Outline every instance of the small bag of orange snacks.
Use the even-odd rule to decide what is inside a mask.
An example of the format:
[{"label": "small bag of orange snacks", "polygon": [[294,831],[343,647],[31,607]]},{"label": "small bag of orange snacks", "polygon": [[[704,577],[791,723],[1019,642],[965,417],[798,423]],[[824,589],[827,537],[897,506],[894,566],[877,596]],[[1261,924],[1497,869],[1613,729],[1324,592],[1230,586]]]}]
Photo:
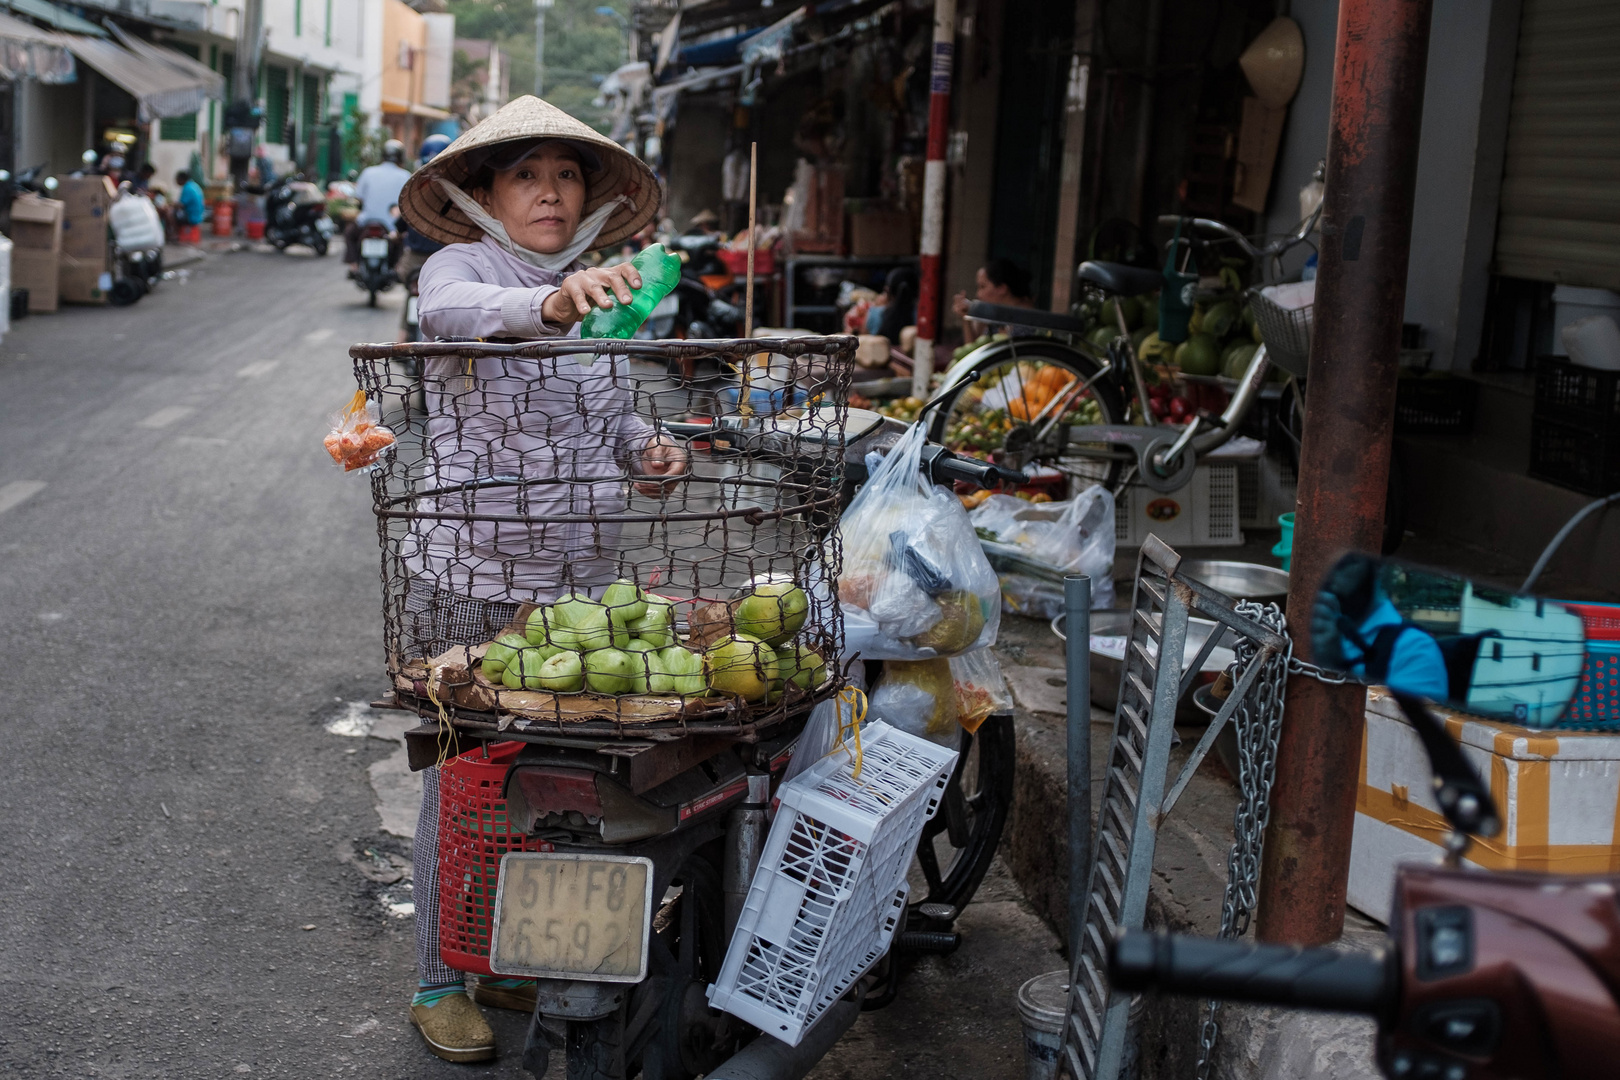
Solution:
[{"label": "small bag of orange snacks", "polygon": [[334,416],[332,429],[324,440],[325,448],[336,464],[341,465],[346,472],[365,468],[374,464],[385,450],[396,442],[395,434],[386,426],[379,424],[376,404],[367,400],[363,390],[357,390],[347,407]]}]

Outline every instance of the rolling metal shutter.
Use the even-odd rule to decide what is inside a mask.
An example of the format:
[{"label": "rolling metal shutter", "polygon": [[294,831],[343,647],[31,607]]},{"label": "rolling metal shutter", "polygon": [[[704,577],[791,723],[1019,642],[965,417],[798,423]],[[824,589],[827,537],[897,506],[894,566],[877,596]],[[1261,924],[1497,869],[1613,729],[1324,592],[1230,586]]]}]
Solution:
[{"label": "rolling metal shutter", "polygon": [[1613,0],[1523,0],[1495,253],[1497,274],[1512,277],[1620,290],[1620,61],[1620,4]]}]

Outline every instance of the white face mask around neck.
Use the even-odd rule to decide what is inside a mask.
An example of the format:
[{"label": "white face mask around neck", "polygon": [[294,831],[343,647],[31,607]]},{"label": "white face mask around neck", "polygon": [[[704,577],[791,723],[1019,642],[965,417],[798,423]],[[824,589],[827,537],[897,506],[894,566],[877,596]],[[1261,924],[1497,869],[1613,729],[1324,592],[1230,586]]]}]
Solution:
[{"label": "white face mask around neck", "polygon": [[504,226],[494,218],[466,191],[442,178],[434,180],[438,188],[477,226],[515,257],[540,269],[559,272],[572,265],[582,253],[591,248],[608,220],[621,204],[635,205],[625,196],[619,196],[605,203],[581,221],[575,233],[573,242],[564,250],[554,253],[535,252],[513,241]]}]

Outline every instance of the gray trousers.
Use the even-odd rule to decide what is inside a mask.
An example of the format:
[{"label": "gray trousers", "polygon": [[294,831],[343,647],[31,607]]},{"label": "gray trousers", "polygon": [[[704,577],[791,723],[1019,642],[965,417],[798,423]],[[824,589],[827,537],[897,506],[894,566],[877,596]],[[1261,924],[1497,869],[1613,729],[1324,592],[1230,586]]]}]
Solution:
[{"label": "gray trousers", "polygon": [[[517,614],[519,604],[487,601],[458,596],[414,581],[408,586],[405,601],[406,621],[402,646],[408,655],[435,656],[456,645],[471,645],[490,640]],[[439,949],[439,855],[440,771],[436,766],[423,770],[423,796],[413,844],[413,892],[419,981],[431,985],[461,982],[463,974],[443,964]]]}]

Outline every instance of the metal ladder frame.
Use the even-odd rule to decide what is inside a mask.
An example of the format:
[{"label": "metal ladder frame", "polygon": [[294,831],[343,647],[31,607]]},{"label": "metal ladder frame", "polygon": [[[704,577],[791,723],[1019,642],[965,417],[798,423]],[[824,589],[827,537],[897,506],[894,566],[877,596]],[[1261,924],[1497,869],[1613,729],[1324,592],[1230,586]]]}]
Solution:
[{"label": "metal ladder frame", "polygon": [[[1289,652],[1288,639],[1236,613],[1231,599],[1201,583],[1178,575],[1181,555],[1150,534],[1140,552],[1103,797],[1096,822],[1081,916],[1070,923],[1080,929],[1080,939],[1069,943],[1071,957],[1069,1001],[1063,1029],[1060,1072],[1076,1080],[1117,1080],[1124,1064],[1131,996],[1111,993],[1106,977],[1107,949],[1120,930],[1143,928],[1158,830],[1225,725],[1253,687],[1268,659]],[[1259,646],[1172,784],[1168,776],[1176,706],[1217,644],[1235,633]],[[1183,675],[1176,664],[1160,665],[1159,657],[1184,657],[1188,619],[1195,612],[1219,624]],[[1069,650],[1089,648],[1080,638],[1073,638]]]}]

